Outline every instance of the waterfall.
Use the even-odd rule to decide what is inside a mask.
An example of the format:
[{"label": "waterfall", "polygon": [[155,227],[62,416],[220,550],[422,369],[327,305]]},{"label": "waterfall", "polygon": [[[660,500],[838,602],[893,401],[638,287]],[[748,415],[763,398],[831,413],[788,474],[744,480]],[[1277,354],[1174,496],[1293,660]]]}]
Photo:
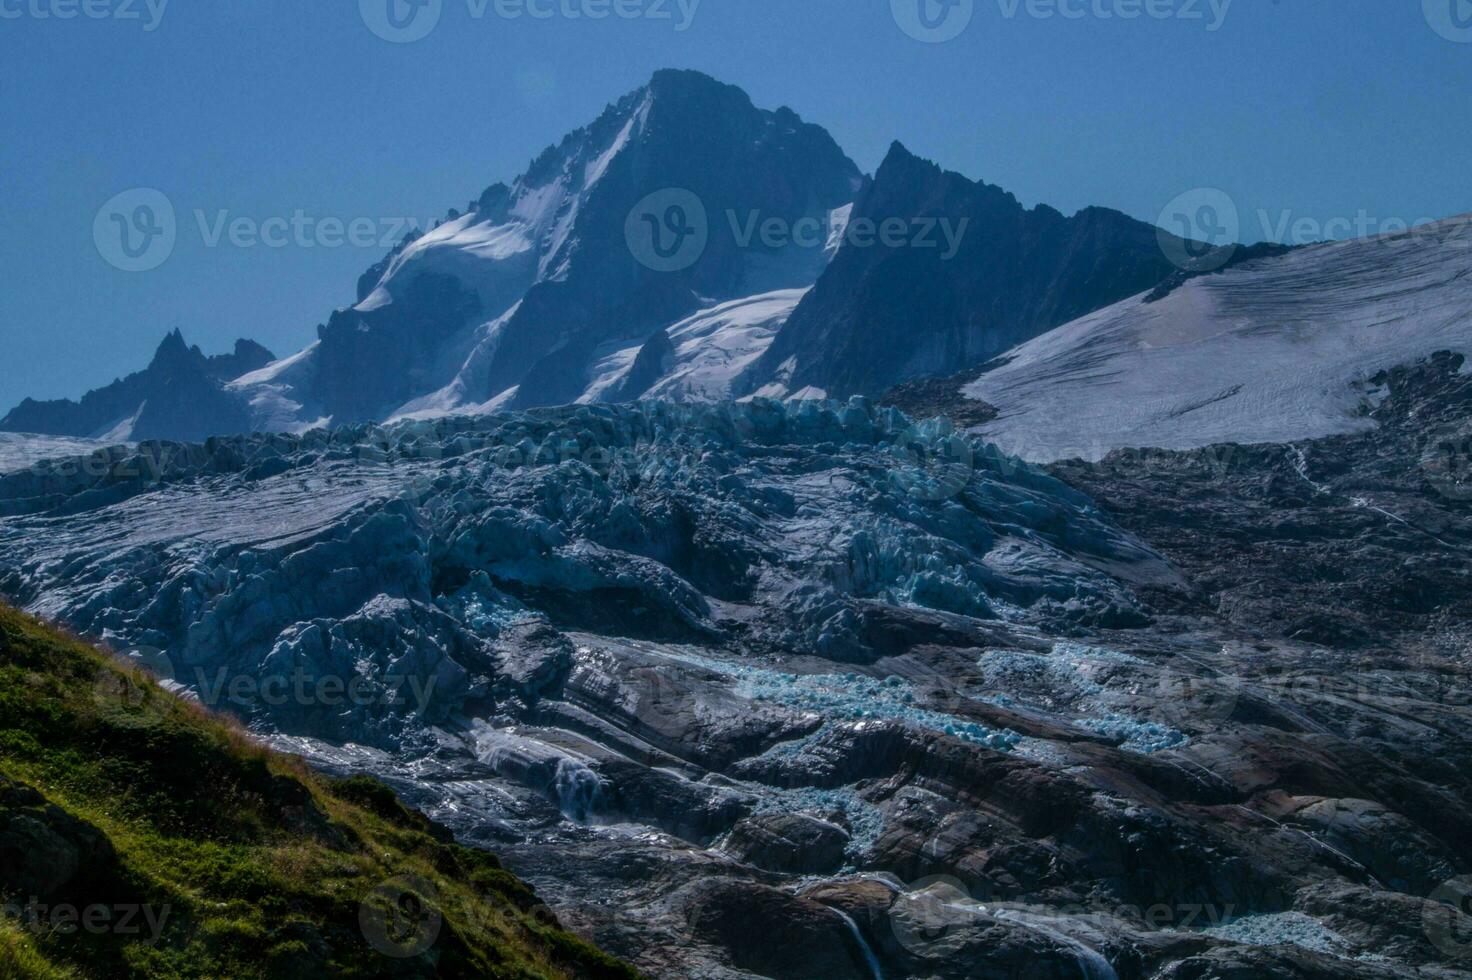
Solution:
[{"label": "waterfall", "polygon": [[1082,980],[1118,980],[1118,975],[1107,959],[1096,950],[1084,943],[1040,921],[1040,916],[1009,909],[998,909],[990,913],[996,918],[1010,921],[1050,938],[1074,951]]},{"label": "waterfall", "polygon": [[593,812],[603,788],[601,779],[585,765],[571,758],[563,758],[558,761],[552,789],[559,807],[567,818],[579,823],[586,823]]},{"label": "waterfall", "polygon": [[829,910],[839,916],[846,925],[865,960],[874,980],[883,980],[883,975],[879,961],[872,948],[865,939],[857,924],[847,913],[828,905]]}]

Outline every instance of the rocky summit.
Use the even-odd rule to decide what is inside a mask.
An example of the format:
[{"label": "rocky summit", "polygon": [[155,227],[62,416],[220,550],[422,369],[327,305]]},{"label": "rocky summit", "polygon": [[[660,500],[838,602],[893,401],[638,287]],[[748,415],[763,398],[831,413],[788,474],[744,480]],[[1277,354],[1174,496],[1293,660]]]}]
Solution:
[{"label": "rocky summit", "polygon": [[[493,849],[572,929],[652,976],[731,978],[1375,978],[1464,976],[1472,771],[1463,592],[1450,584],[1465,544],[1466,499],[1435,461],[1400,492],[1436,502],[1392,529],[1385,497],[1343,505],[1342,454],[1391,452],[1395,419],[1434,410],[1451,427],[1466,419],[1460,362],[1440,361],[1388,376],[1383,441],[1242,453],[1230,483],[1151,482],[1140,467],[1081,464],[1041,470],[939,421],[920,423],[866,401],[597,406],[123,447],[31,464],[0,476],[0,588],[30,609],[106,641],[181,693],[246,720],[259,735],[336,775],[375,774],[468,843]],[[1377,619],[1352,583],[1412,574],[1376,548],[1411,549],[1413,532],[1444,539],[1398,620]],[[1265,605],[1307,577],[1266,550],[1337,568],[1319,619],[1292,628]],[[1196,472],[1191,454],[1161,454],[1154,467]],[[1250,541],[1244,525],[1277,528],[1271,544]],[[1357,612],[1336,635],[1332,600]]]}]

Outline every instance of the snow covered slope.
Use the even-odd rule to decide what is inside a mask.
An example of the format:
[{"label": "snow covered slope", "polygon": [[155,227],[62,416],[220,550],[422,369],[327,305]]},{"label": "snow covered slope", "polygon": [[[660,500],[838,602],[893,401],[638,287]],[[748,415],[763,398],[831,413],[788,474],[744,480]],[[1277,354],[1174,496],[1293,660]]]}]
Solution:
[{"label": "snow covered slope", "polygon": [[[664,333],[670,347],[654,384],[636,391],[637,397],[675,401],[721,401],[732,397],[736,380],[763,353],[809,289],[799,288],[775,291],[731,301],[697,313],[668,328]],[[630,391],[630,381],[643,345],[621,348],[599,359],[594,366],[594,380],[579,402],[591,403],[620,400],[617,396]]]},{"label": "snow covered slope", "polygon": [[[410,419],[589,400],[629,400],[663,379],[673,389],[719,387],[720,362],[731,356],[745,364],[766,349],[771,292],[810,288],[832,256],[829,248],[747,241],[735,229],[750,216],[794,226],[805,219],[832,226],[863,185],[863,176],[827,133],[787,109],[759,110],[742,91],[695,72],[661,71],[646,86],[611,105],[598,119],[542,153],[512,185],[494,184],[469,206],[421,236],[410,236],[360,279],[356,305],[333,313],[313,346],[290,359],[236,381],[231,390],[250,404],[258,428],[299,432],[312,425]],[[677,269],[656,269],[629,236],[629,221],[641,206],[658,210],[668,194],[682,195],[683,208],[705,211],[707,244]],[[715,349],[698,357],[691,348],[671,361],[689,378],[646,377],[635,391],[619,377],[650,339],[678,326],[686,333],[719,331]],[[750,314],[720,314],[715,307],[752,296]],[[731,337],[720,323],[683,324],[706,315],[728,318],[739,334]],[[664,364],[663,352],[652,349],[640,369]]]},{"label": "snow covered slope", "polygon": [[965,388],[964,394],[996,407],[999,417],[979,430],[1008,451],[1035,462],[1074,457],[1095,460],[1121,447],[1195,448],[1212,444],[1286,442],[1371,428],[1361,408],[1378,395],[1370,379],[1385,369],[1419,360],[1439,350],[1472,351],[1472,217],[1460,217],[1398,235],[1313,246],[1194,279],[1154,303],[1139,295],[1077,320],[1018,347],[1003,357],[1006,363]]},{"label": "snow covered slope", "polygon": [[81,457],[107,444],[101,442],[74,438],[0,432],[0,475],[24,469],[44,460],[67,457]]}]

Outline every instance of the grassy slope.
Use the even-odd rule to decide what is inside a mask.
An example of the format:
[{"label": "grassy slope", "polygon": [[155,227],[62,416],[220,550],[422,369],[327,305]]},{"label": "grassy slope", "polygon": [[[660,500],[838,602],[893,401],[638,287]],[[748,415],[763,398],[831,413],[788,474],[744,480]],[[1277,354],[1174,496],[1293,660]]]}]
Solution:
[{"label": "grassy slope", "polygon": [[[48,823],[93,844],[73,874],[36,870],[52,890],[42,901],[83,907],[145,904],[168,913],[161,937],[42,933],[0,915],[0,978],[635,977],[625,966],[558,929],[533,895],[491,855],[449,843],[448,836],[371,780],[332,781],[311,772],[298,759],[263,750],[229,722],[157,687],[148,677],[28,617],[0,605],[0,904],[25,905],[26,828]],[[387,882],[407,875],[431,883],[431,907],[443,918],[429,950],[411,957],[391,957],[373,949],[359,920],[364,900]]]}]

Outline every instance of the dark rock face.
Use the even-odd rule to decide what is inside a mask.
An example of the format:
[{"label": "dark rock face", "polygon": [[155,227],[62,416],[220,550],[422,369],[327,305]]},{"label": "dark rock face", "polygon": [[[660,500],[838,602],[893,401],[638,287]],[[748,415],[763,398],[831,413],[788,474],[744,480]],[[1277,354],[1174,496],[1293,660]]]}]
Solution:
[{"label": "dark rock face", "polygon": [[[359,278],[356,291],[357,302],[362,302],[370,295],[396,258],[402,254],[403,250],[423,235],[423,231],[413,229],[405,234],[404,238],[386,256],[363,273]],[[504,190],[504,185],[500,185]]]},{"label": "dark rock face", "polygon": [[877,241],[864,246],[851,234],[811,293],[802,302],[752,372],[748,383],[752,390],[776,379],[793,392],[812,385],[836,397],[856,393],[876,395],[905,380],[955,374],[1059,325],[1154,286],[1176,270],[1160,245],[1157,228],[1108,209],[1089,208],[1069,218],[1043,205],[1029,211],[1004,190],[945,171],[896,145],[855,205],[850,224],[864,220],[878,227],[893,219],[947,221],[960,240],[953,256],[940,234],[934,247],[917,247],[912,237],[896,248]]},{"label": "dark rock face", "polygon": [[[477,251],[429,236],[412,235],[359,279],[357,307],[337,311],[320,331],[307,376],[297,380],[299,400],[335,423],[382,420],[411,401],[449,388],[457,405],[497,399],[511,409],[566,404],[583,395],[599,350],[650,341],[635,370],[609,400],[633,400],[650,388],[673,352],[662,328],[714,302],[812,283],[827,259],[821,248],[767,248],[738,234],[747,221],[820,219],[852,200],[864,178],[827,133],[788,110],[760,111],[742,91],[694,71],[663,71],[538,157],[512,187],[497,183],[481,195],[455,234],[495,243]],[[674,270],[649,268],[631,246],[626,230],[637,205],[654,195],[679,193],[689,220],[702,229],[706,245],[686,266]]]},{"label": "dark rock face", "polygon": [[725,848],[739,859],[763,869],[794,874],[832,873],[842,866],[850,834],[837,824],[812,816],[794,813],[770,813],[755,815],[736,825],[726,841]]},{"label": "dark rock face", "polygon": [[642,396],[670,370],[675,356],[674,348],[665,329],[659,329],[641,348],[619,389],[608,400],[615,403],[635,400]]},{"label": "dark rock face", "polygon": [[28,399],[0,420],[0,430],[82,438],[101,436],[133,419],[122,438],[132,440],[159,438],[202,440],[211,435],[234,434],[251,430],[249,407],[224,389],[224,383],[269,364],[275,355],[260,345],[248,340],[238,340],[231,354],[206,357],[197,346],[189,347],[177,329],[165,337],[148,368],[85,395],[79,402],[64,400],[41,402]]},{"label": "dark rock face", "polygon": [[958,399],[957,394],[968,382],[973,380],[983,368],[965,371],[945,378],[926,378],[900,383],[879,398],[881,404],[894,407],[913,418],[923,419],[946,415],[960,427],[969,428],[982,425],[997,417],[996,409],[980,400]]},{"label": "dark rock face", "polygon": [[314,382],[311,388],[316,404],[338,424],[379,419],[426,389],[429,369],[444,346],[481,311],[481,300],[452,277],[425,274],[406,285],[402,301],[372,311],[338,310],[320,330]]},{"label": "dark rock face", "polygon": [[1369,652],[1397,644],[1421,650],[1424,656],[1462,658],[1468,650],[1458,632],[1472,616],[1472,484],[1468,484],[1467,419],[1472,416],[1472,378],[1459,372],[1464,357],[1448,353],[1370,380],[1385,398],[1371,413],[1379,427],[1367,433],[1316,440],[1299,445],[1217,446],[1191,452],[1119,451],[1096,464],[1064,463],[1051,467],[1057,475],[1093,496],[1123,524],[1159,546],[1194,583],[1197,603],[1245,626],[1276,630],[1305,641]]},{"label": "dark rock face", "polygon": [[734,951],[733,966],[773,980],[809,980],[814,977],[863,978],[872,976],[840,916],[820,904],[788,895],[776,889],[749,882],[720,882],[693,889],[686,915],[696,936]]},{"label": "dark rock face", "polygon": [[1144,302],[1149,303],[1158,302],[1189,281],[1202,276],[1223,273],[1237,266],[1260,259],[1280,257],[1297,247],[1266,242],[1261,242],[1251,246],[1228,245],[1213,249],[1186,267],[1175,272],[1147,295]]},{"label": "dark rock face", "polygon": [[[789,256],[764,252],[757,243],[744,247],[727,216],[735,214],[738,225],[753,214],[792,225],[806,217],[823,217],[851,200],[863,178],[826,131],[784,108],[772,112],[756,109],[744,92],[694,72],[661,71],[646,89],[625,99],[592,129],[619,126],[648,99],[639,146],[616,155],[578,213],[570,235],[575,244],[563,277],[534,285],[509,323],[484,383],[490,394],[520,384],[516,407],[560,404],[580,394],[593,348],[614,338],[637,338],[708,305],[708,298],[730,298],[809,283],[820,272],[823,255],[815,248]],[[710,238],[702,255],[690,268],[667,273],[646,268],[630,253],[625,237],[626,220],[642,197],[669,187],[693,192],[704,207]],[[545,166],[564,164],[553,155]],[[545,363],[557,370],[538,370]]]},{"label": "dark rock face", "polygon": [[46,899],[69,894],[78,883],[105,880],[117,872],[117,856],[109,840],[98,828],[77,819],[49,802],[31,787],[0,777],[0,894]]}]

